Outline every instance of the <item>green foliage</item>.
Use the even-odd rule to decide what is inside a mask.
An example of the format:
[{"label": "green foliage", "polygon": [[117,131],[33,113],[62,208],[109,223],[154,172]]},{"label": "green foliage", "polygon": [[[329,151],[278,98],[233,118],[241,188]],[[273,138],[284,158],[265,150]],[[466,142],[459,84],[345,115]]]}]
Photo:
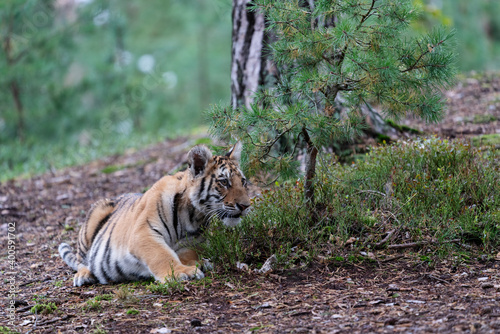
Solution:
[{"label": "green foliage", "polygon": [[131,315],[136,315],[140,313],[141,312],[135,309],[130,309],[126,311],[126,314]]},{"label": "green foliage", "polygon": [[462,0],[444,0],[442,4],[442,12],[446,15],[451,18],[452,24],[457,31],[457,38],[459,54],[459,62],[461,70],[500,70],[500,18],[498,14],[500,11],[500,1],[478,0],[474,1]]},{"label": "green foliage", "polygon": [[165,283],[161,283],[157,281],[153,282],[152,282],[147,286],[148,290],[154,293],[162,294],[167,295],[171,295],[175,293],[182,292],[186,289],[183,282],[173,279],[171,280],[166,280],[166,282]]},{"label": "green foliage", "polygon": [[16,331],[4,326],[0,326],[0,334],[15,334],[20,333]]},{"label": "green foliage", "polygon": [[131,296],[131,292],[133,291],[130,291],[128,286],[126,285],[122,285],[119,289],[115,290],[114,289],[114,293],[118,299],[118,300],[123,301],[127,301]]},{"label": "green foliage", "polygon": [[[316,254],[328,248],[331,260],[344,261],[345,245],[351,245],[356,253],[386,247],[390,244],[420,242],[424,245],[422,259],[428,260],[432,254],[460,254],[475,249],[482,253],[496,254],[500,243],[500,180],[500,156],[493,150],[476,148],[464,141],[450,141],[431,138],[374,147],[364,160],[348,165],[341,165],[328,158],[321,159],[316,186],[316,207],[319,217],[318,221],[312,218],[302,195],[303,181],[285,183],[264,192],[254,204],[254,210],[237,228],[225,228],[215,223],[207,232],[207,242],[203,255],[212,259],[216,265],[229,269],[234,267],[237,261],[257,265],[264,262],[270,255],[275,254],[282,265],[306,263]],[[389,232],[393,236],[384,243],[380,243]]]},{"label": "green foliage", "polygon": [[113,299],[115,297],[111,294],[102,294],[104,295],[99,295],[93,298],[97,301],[101,301],[104,300],[109,301]]},{"label": "green foliage", "polygon": [[0,182],[19,176],[29,176],[35,173],[40,173],[52,169],[56,169],[68,166],[81,164],[98,159],[100,157],[115,154],[123,153],[126,149],[143,147],[149,143],[161,140],[160,137],[148,135],[130,135],[127,141],[117,138],[111,139],[105,143],[96,142],[85,146],[79,146],[78,141],[61,142],[53,143],[40,142],[28,140],[22,143],[18,142],[14,142],[4,145],[0,145],[0,169],[2,172],[0,175]]},{"label": "green foliage", "polygon": [[46,303],[38,303],[33,306],[30,310],[31,313],[38,314],[49,314],[55,312],[57,309],[57,307],[54,302],[48,302]]},{"label": "green foliage", "polygon": [[418,31],[423,31],[436,24],[440,24],[455,29],[458,47],[458,65],[460,70],[464,71],[477,70],[475,71],[496,70],[500,70],[500,18],[498,14],[500,11],[500,2],[488,0],[477,0],[473,1],[465,0],[443,0],[439,1],[429,0],[413,0],[414,4],[423,10],[424,14],[411,26]]},{"label": "green foliage", "polygon": [[500,134],[486,134],[488,135],[484,135],[476,136],[472,138],[472,142],[475,146],[492,145],[500,145]]},{"label": "green foliage", "polygon": [[362,107],[369,102],[375,102],[382,106],[385,113],[394,118],[410,112],[429,121],[437,120],[440,116],[444,102],[441,90],[449,86],[454,77],[453,33],[439,27],[424,36],[409,37],[407,33],[409,25],[418,15],[411,1],[395,1],[387,0],[374,2],[366,0],[315,1],[313,9],[303,2],[263,0],[255,2],[255,9],[264,11],[270,28],[278,38],[270,47],[274,59],[281,71],[277,85],[258,94],[252,107],[236,109],[216,106],[208,113],[213,133],[226,139],[231,136],[242,140],[247,151],[250,171],[278,170],[284,180],[296,174],[298,165],[295,160],[299,147],[305,146],[318,148],[330,145],[334,141],[352,139],[363,127]]},{"label": "green foliage", "polygon": [[89,310],[98,311],[102,309],[102,301],[109,301],[114,299],[114,295],[112,294],[102,294],[104,295],[99,295],[94,297],[94,298],[87,300],[85,306],[82,308],[85,310]]},{"label": "green foliage", "polygon": [[106,334],[109,332],[104,328],[101,326],[103,325],[96,324],[96,328],[90,331],[92,332],[89,333],[94,334]]},{"label": "green foliage", "polygon": [[91,299],[86,301],[86,305],[82,308],[85,310],[99,311],[102,308],[101,301],[93,298]]},{"label": "green foliage", "polygon": [[[230,55],[230,4],[223,0],[208,3],[199,0],[169,1],[153,0],[146,4],[138,0],[123,2],[107,0],[95,0],[87,4],[61,10],[54,1],[14,0],[0,4],[0,37],[3,51],[8,57],[0,57],[0,144],[0,177],[2,181],[24,173],[39,173],[53,168],[82,163],[102,156],[123,152],[124,148],[141,146],[161,140],[167,135],[173,136],[199,125],[201,120],[199,111],[228,96],[229,79],[224,75]],[[152,68],[140,70],[139,64],[145,59],[154,60]],[[14,97],[13,87],[17,87],[18,99]]]}]

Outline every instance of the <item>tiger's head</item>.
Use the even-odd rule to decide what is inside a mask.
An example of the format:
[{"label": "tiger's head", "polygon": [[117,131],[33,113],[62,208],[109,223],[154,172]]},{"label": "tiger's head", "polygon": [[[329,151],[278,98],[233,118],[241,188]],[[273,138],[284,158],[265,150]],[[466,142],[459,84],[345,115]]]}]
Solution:
[{"label": "tiger's head", "polygon": [[206,146],[200,145],[193,147],[188,154],[188,171],[191,175],[193,186],[190,193],[190,200],[197,209],[209,216],[216,216],[220,218],[226,226],[235,226],[241,221],[241,217],[245,215],[249,212],[251,204],[248,190],[247,181],[239,167],[242,145],[238,141],[225,156],[214,156]]}]

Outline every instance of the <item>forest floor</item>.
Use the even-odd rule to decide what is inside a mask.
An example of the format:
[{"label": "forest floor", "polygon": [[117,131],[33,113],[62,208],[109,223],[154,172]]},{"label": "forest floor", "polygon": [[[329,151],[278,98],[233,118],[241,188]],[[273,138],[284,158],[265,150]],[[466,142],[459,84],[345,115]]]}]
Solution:
[{"label": "forest floor", "polygon": [[[22,180],[9,181],[0,185],[0,243],[6,246],[10,236],[15,235],[16,267],[10,268],[7,247],[2,247],[0,269],[4,283],[0,288],[0,308],[1,326],[7,325],[10,301],[15,301],[15,330],[24,333],[190,333],[198,332],[321,333],[500,333],[500,261],[474,261],[470,264],[456,266],[450,259],[430,264],[409,251],[400,251],[388,260],[365,263],[314,263],[308,267],[273,271],[264,275],[242,272],[223,273],[209,272],[204,280],[187,282],[166,294],[152,293],[145,283],[119,285],[72,287],[72,271],[60,259],[57,249],[60,242],[75,241],[79,227],[92,203],[103,197],[113,197],[124,192],[140,192],[164,175],[182,167],[188,150],[196,141],[181,138],[156,145],[144,150],[111,157],[88,164]],[[500,77],[488,76],[478,79],[469,78],[447,93],[449,107],[441,124],[428,125],[414,120],[405,120],[405,124],[426,133],[447,137],[481,136],[485,140],[497,140],[500,135]],[[51,305],[54,311],[34,315],[31,310],[35,304]],[[11,283],[15,283],[16,297],[10,299]]]}]

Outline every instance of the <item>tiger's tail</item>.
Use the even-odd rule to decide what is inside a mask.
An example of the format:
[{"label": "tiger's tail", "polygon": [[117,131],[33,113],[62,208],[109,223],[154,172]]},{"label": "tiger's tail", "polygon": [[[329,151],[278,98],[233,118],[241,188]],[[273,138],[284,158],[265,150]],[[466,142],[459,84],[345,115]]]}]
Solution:
[{"label": "tiger's tail", "polygon": [[78,260],[76,256],[73,252],[73,250],[71,246],[65,243],[61,243],[58,248],[59,253],[61,257],[67,265],[75,271],[78,271],[79,266],[83,264],[82,263],[78,261]]}]

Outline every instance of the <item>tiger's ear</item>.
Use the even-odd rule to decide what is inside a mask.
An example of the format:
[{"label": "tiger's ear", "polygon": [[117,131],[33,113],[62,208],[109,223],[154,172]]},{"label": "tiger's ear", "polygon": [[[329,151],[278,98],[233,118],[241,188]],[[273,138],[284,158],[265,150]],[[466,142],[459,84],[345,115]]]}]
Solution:
[{"label": "tiger's ear", "polygon": [[206,146],[202,145],[199,145],[194,147],[189,151],[187,161],[188,159],[188,163],[189,169],[194,178],[196,177],[204,173],[204,172],[209,160],[212,158],[212,154],[210,150]]},{"label": "tiger's ear", "polygon": [[228,157],[232,160],[239,164],[240,162],[242,149],[242,145],[240,141],[238,141],[229,151],[226,155]]}]

